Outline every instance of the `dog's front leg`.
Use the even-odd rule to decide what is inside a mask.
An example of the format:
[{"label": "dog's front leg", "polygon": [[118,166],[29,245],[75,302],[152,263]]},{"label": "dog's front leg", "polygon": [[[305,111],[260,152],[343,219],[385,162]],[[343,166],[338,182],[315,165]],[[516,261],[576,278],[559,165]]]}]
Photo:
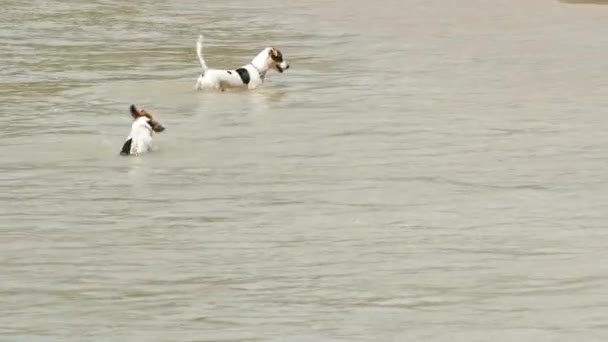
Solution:
[{"label": "dog's front leg", "polygon": [[255,81],[257,82],[251,82],[248,84],[248,88],[249,90],[253,90],[260,86],[262,83],[263,82],[259,82]]}]

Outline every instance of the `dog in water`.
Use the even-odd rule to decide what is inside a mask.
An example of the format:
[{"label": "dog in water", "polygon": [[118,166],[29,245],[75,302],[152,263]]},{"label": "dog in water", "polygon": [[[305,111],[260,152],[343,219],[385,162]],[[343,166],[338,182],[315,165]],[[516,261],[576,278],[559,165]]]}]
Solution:
[{"label": "dog in water", "polygon": [[133,121],[131,128],[131,131],[124,143],[120,153],[122,155],[136,155],[145,153],[151,150],[154,132],[159,133],[165,129],[160,123],[155,120],[153,116],[144,110],[138,110],[134,105],[130,105],[130,111]]},{"label": "dog in water", "polygon": [[196,90],[207,89],[224,90],[230,88],[241,88],[254,89],[263,84],[267,71],[274,68],[281,73],[285,70],[289,69],[290,66],[284,58],[280,50],[273,47],[268,47],[262,50],[250,63],[235,69],[230,70],[214,69],[208,68],[202,54],[203,46],[203,36],[200,35],[196,44],[196,51],[202,68],[202,72],[197,81],[195,87]]}]

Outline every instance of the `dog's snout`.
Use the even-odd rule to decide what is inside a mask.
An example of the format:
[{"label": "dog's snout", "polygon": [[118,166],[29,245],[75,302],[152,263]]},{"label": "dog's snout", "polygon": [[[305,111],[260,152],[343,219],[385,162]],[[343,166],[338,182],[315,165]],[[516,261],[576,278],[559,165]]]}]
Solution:
[{"label": "dog's snout", "polygon": [[164,131],[165,129],[165,127],[160,124],[157,123],[157,124],[153,126],[153,130],[158,133],[160,133]]},{"label": "dog's snout", "polygon": [[288,63],[285,68],[285,70],[289,69],[290,67],[290,66]]}]

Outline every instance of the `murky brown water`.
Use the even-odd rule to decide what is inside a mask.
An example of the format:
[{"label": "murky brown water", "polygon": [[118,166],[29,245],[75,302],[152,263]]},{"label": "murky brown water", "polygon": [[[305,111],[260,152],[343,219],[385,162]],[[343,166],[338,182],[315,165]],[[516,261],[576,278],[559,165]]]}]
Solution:
[{"label": "murky brown water", "polygon": [[[476,0],[298,1],[4,1],[0,18],[0,318],[0,341],[605,341],[608,337],[608,174],[608,6],[566,4],[558,1]],[[199,32],[206,33],[206,60],[214,67],[239,66],[269,44],[280,48],[293,67],[283,75],[273,74],[257,92],[195,93],[192,88],[199,69],[193,46]],[[168,130],[159,137],[158,152],[134,159],[117,156],[130,124],[127,108],[133,101],[156,113]]]}]

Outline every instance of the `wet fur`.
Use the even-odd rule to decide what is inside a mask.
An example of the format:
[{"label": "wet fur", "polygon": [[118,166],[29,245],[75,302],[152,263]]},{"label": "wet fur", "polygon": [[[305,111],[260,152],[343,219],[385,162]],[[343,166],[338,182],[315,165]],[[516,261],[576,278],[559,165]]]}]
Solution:
[{"label": "wet fur", "polygon": [[160,132],[164,131],[165,128],[157,121],[156,121],[152,115],[143,109],[139,110],[136,109],[135,105],[131,105],[130,107],[130,111],[132,115],[144,116],[150,120],[148,122],[152,128],[154,132],[160,133]]},{"label": "wet fur", "polygon": [[128,155],[139,154],[147,152],[151,149],[152,139],[153,134],[162,132],[165,130],[164,126],[154,119],[154,118],[151,114],[144,110],[139,110],[132,104],[130,108],[131,115],[134,120],[131,129],[130,133],[123,145],[120,152],[121,155]]},{"label": "wet fur", "polygon": [[209,89],[214,89],[223,91],[230,88],[238,88],[255,89],[264,83],[265,77],[268,70],[275,69],[281,73],[290,67],[288,63],[284,60],[283,55],[279,50],[273,47],[268,47],[262,50],[251,62],[236,69],[225,70],[223,69],[212,69],[208,67],[203,57],[203,37],[201,34],[196,44],[196,52],[202,69],[202,73],[197,80],[195,87],[196,90]]}]

